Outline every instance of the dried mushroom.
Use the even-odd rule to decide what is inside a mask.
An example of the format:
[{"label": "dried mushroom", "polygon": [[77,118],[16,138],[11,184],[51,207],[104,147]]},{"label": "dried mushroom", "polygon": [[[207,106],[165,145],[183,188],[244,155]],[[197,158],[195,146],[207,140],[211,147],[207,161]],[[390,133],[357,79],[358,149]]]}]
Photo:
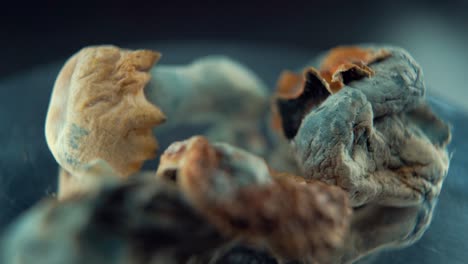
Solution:
[{"label": "dried mushroom", "polygon": [[139,170],[144,161],[155,157],[157,142],[152,133],[152,128],[164,122],[166,118],[159,108],[150,103],[145,97],[143,89],[150,79],[149,71],[159,58],[160,54],[147,50],[139,50],[133,51],[120,49],[114,46],[97,46],[82,49],[67,61],[56,79],[47,115],[45,131],[48,146],[59,164],[70,174],[78,174],[83,170],[83,166],[96,159],[106,160],[121,178]]},{"label": "dried mushroom", "polygon": [[[151,129],[166,121],[167,114],[170,118],[165,126],[167,131],[178,125],[193,123],[207,124],[209,128],[205,134],[215,140],[221,140],[245,147],[257,153],[264,153],[266,143],[257,121],[265,113],[267,97],[264,84],[252,73],[240,64],[224,57],[209,57],[198,60],[187,66],[160,66],[152,68],[159,58],[161,54],[147,50],[130,51],[113,46],[97,46],[82,49],[67,61],[57,78],[51,98],[46,123],[46,136],[48,145],[62,169],[60,179],[61,189],[76,189],[73,185],[80,186],[81,179],[76,176],[81,173],[87,163],[97,159],[107,161],[118,175],[125,178],[139,170],[145,160],[155,158],[158,145]],[[243,103],[242,107],[232,107],[232,101],[238,101]],[[59,192],[60,197],[66,196]]]},{"label": "dried mushroom", "polygon": [[157,173],[157,177],[176,182],[187,196],[190,202],[223,233],[269,249],[281,259],[292,259],[306,261],[326,260],[336,249],[341,247],[347,230],[351,213],[345,193],[339,188],[316,181],[309,181],[297,176],[277,173],[270,170],[262,159],[244,151],[223,143],[210,144],[204,137],[193,137],[187,141],[173,143],[164,153]]},{"label": "dried mushroom", "polygon": [[[338,92],[322,95],[328,90],[325,82],[319,81],[318,75],[307,74],[304,87],[297,97],[289,99],[276,98],[276,102],[282,122],[283,133],[289,138],[305,177],[309,179],[317,179],[330,184],[339,186],[348,192],[352,206],[358,209],[351,228],[352,240],[348,244],[349,252],[344,253],[348,261],[385,246],[401,246],[416,241],[429,226],[431,215],[449,166],[449,158],[446,147],[450,139],[450,128],[432,113],[423,98],[425,90],[420,67],[405,50],[392,47],[383,47],[381,53],[388,55],[366,66],[374,73],[366,77],[349,80]],[[379,221],[379,212],[385,211],[394,213],[394,222]],[[362,246],[362,240],[368,243]]]}]

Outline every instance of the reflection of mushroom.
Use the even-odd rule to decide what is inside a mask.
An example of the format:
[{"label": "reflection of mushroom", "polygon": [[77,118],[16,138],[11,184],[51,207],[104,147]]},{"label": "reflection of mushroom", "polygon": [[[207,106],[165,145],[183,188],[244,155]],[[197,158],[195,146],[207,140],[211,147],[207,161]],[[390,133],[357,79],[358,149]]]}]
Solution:
[{"label": "reflection of mushroom", "polygon": [[350,214],[345,193],[339,188],[316,181],[308,181],[296,176],[276,173],[270,170],[262,159],[227,144],[216,143],[212,145],[203,137],[193,137],[187,141],[173,143],[163,154],[157,176],[172,181],[176,181],[193,205],[201,211],[218,229],[231,236],[239,236],[242,240],[269,248],[276,254],[282,258],[300,259],[305,261],[329,258],[331,253],[342,245],[342,240],[345,236]]},{"label": "reflection of mushroom", "polygon": [[[328,84],[313,68],[306,72],[304,86],[290,98],[278,95],[276,102],[283,132],[290,140],[306,178],[318,179],[341,187],[348,192],[353,207],[363,207],[357,211],[351,230],[353,238],[348,242],[350,252],[345,253],[347,260],[356,258],[373,250],[386,246],[399,246],[413,242],[419,238],[429,225],[433,207],[448,169],[449,160],[446,147],[450,139],[450,132],[447,125],[437,118],[423,102],[424,88],[421,69],[406,51],[392,47],[383,47],[387,56],[366,66],[375,75],[365,77],[347,78],[342,89],[333,94],[329,92]],[[393,214],[391,221],[380,221],[378,212]]]},{"label": "reflection of mushroom", "polygon": [[159,54],[146,50],[128,51],[112,46],[97,46],[83,49],[67,61],[57,78],[50,102],[45,129],[47,142],[56,160],[64,169],[72,174],[79,174],[84,164],[96,159],[102,159],[108,162],[120,176],[126,176],[138,170],[146,159],[153,158],[158,144],[152,134],[151,129],[165,120],[164,114],[156,107],[146,100],[143,90],[150,78],[148,71],[159,58]]},{"label": "reflection of mushroom", "polygon": [[368,205],[353,211],[353,217],[348,235],[345,240],[344,247],[335,256],[334,263],[351,263],[360,258],[382,249],[397,248],[408,246],[419,240],[429,225],[432,217],[432,213],[435,205],[435,200],[418,205],[399,207],[394,206]]}]

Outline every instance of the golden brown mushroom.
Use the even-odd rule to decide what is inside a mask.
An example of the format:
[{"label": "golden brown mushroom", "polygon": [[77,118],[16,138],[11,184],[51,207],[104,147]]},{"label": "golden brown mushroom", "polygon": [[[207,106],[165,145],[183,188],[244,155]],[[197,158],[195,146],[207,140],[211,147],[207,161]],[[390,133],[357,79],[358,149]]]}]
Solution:
[{"label": "golden brown mushroom", "polygon": [[82,49],[68,60],[57,77],[51,98],[46,121],[45,133],[48,145],[58,163],[69,173],[73,175],[78,174],[82,171],[84,165],[96,159],[105,160],[120,176],[125,177],[138,170],[145,160],[153,158],[158,145],[152,133],[152,128],[165,121],[165,116],[158,108],[146,100],[143,90],[150,79],[149,71],[159,58],[161,54],[148,50],[126,50],[113,46],[96,46]]}]

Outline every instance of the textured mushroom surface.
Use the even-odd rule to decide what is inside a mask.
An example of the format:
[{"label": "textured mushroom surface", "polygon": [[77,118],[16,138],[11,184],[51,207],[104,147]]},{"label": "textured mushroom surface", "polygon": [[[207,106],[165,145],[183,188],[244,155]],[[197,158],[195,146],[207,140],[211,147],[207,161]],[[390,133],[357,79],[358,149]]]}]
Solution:
[{"label": "textured mushroom surface", "polygon": [[[302,119],[296,134],[292,140],[297,156],[307,178],[318,178],[329,183],[338,185],[349,192],[353,207],[373,202],[384,205],[404,206],[418,204],[439,194],[443,178],[447,173],[449,161],[446,147],[450,138],[449,127],[435,116],[423,101],[424,87],[421,70],[414,60],[403,50],[389,47],[390,57],[371,65],[376,75],[372,77],[352,81],[336,94],[331,94],[322,102],[309,111]],[[308,89],[324,89],[318,85]]]},{"label": "textured mushroom surface", "polygon": [[297,176],[277,173],[270,170],[262,159],[244,151],[223,143],[210,144],[205,138],[197,136],[182,142],[176,142],[167,149],[162,156],[157,176],[177,183],[195,207],[226,235],[237,236],[249,243],[267,248],[281,259],[290,259],[306,261],[326,260],[336,250],[341,247],[346,234],[351,213],[345,193],[339,188],[316,181],[309,181]]},{"label": "textured mushroom surface", "polygon": [[356,46],[342,46],[331,49],[320,62],[319,70],[312,67],[305,69],[303,74],[299,74],[289,71],[283,71],[278,80],[272,108],[272,128],[276,131],[283,132],[286,137],[290,139],[294,136],[305,114],[322,102],[331,94],[337,93],[343,86],[351,81],[374,76],[376,72],[368,65],[388,58],[392,54],[386,49],[363,48]]},{"label": "textured mushroom surface", "polygon": [[[446,148],[450,140],[450,131],[448,125],[435,116],[423,100],[425,89],[421,69],[406,51],[392,47],[372,47],[377,50],[384,50],[387,55],[382,59],[367,65],[374,75],[347,79],[342,88],[335,93],[329,93],[326,84],[312,68],[306,71],[303,89],[294,97],[276,100],[281,118],[284,134],[289,137],[297,159],[304,173],[304,177],[318,180],[341,187],[348,192],[352,206],[357,208],[351,229],[352,239],[346,243],[350,248],[343,260],[348,261],[385,246],[402,246],[416,241],[428,227],[434,207],[449,167],[449,158]],[[384,213],[388,216],[387,222],[380,219]]]},{"label": "textured mushroom surface", "polygon": [[158,108],[146,100],[143,89],[150,79],[149,71],[159,57],[158,53],[147,50],[139,50],[133,51],[120,49],[114,46],[97,46],[83,49],[68,60],[57,77],[51,99],[47,116],[45,132],[48,145],[58,163],[67,171],[73,175],[79,173],[84,165],[96,159],[106,160],[120,176],[127,176],[139,169],[144,161],[155,157],[157,143],[152,133],[152,128],[165,120],[165,116]]}]

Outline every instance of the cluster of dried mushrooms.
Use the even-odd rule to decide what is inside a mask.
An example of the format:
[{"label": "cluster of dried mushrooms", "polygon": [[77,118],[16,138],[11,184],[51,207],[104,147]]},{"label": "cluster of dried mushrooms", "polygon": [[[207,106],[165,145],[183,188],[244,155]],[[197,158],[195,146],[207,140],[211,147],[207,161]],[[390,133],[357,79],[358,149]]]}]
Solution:
[{"label": "cluster of dried mushrooms", "polygon": [[[154,66],[161,54],[147,50],[125,50],[110,45],[83,48],[68,60],[58,75],[51,98],[45,129],[48,146],[60,167],[58,197],[46,199],[27,212],[4,235],[0,258],[3,263],[134,263],[249,263],[249,256],[263,256],[265,263],[349,263],[383,248],[406,246],[418,240],[427,228],[449,164],[446,147],[450,140],[450,131],[447,125],[433,114],[424,99],[425,91],[421,69],[406,51],[395,47],[358,46],[338,47],[321,56],[298,73],[286,71],[281,74],[275,94],[271,97],[262,81],[242,65],[224,57],[205,57],[185,66]],[[163,131],[170,133],[186,125],[203,125],[206,133],[170,144],[161,156],[157,172],[140,171],[144,161],[156,158],[158,143],[154,134]],[[240,249],[250,253],[242,257],[234,256]]]}]

